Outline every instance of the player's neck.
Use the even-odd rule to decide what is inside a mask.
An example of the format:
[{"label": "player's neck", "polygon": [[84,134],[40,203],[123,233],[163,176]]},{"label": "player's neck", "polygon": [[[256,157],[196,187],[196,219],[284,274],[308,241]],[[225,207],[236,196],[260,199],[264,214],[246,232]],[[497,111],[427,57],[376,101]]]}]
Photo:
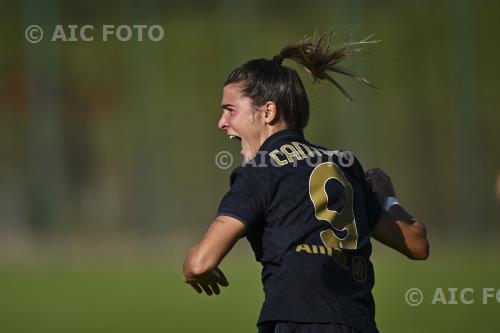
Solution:
[{"label": "player's neck", "polygon": [[275,133],[287,129],[287,127],[285,123],[281,121],[274,125],[269,125],[266,129],[265,133],[261,136],[260,144],[262,145],[267,138],[268,138]]}]

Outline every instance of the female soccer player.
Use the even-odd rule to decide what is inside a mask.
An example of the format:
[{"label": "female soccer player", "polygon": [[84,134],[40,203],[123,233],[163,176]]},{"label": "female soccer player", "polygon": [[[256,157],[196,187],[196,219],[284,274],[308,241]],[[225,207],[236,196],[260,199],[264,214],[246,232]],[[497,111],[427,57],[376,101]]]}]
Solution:
[{"label": "female soccer player", "polygon": [[364,79],[338,63],[371,40],[349,43],[331,53],[328,49],[325,37],[285,47],[273,60],[261,59],[252,60],[233,70],[225,81],[221,106],[222,114],[218,125],[229,137],[240,140],[245,164],[233,171],[230,180],[230,189],[221,201],[216,218],[202,239],[189,251],[183,266],[184,281],[200,293],[219,294],[219,286],[229,285],[218,265],[240,237],[246,236],[254,251],[257,261],[261,262],[265,299],[257,326],[260,332],[377,332],[374,316],[374,302],[371,291],[374,284],[374,275],[370,257],[372,249],[370,241],[371,236],[412,259],[425,259],[428,255],[428,244],[424,225],[406,212],[397,201],[391,180],[381,169],[372,169],[365,174],[361,165],[351,154],[327,149],[308,142],[302,133],[309,120],[309,105],[307,95],[296,71],[281,64],[287,58],[302,65],[318,80],[329,80],[349,98],[347,92],[330,76],[329,72],[339,73],[367,83]]}]

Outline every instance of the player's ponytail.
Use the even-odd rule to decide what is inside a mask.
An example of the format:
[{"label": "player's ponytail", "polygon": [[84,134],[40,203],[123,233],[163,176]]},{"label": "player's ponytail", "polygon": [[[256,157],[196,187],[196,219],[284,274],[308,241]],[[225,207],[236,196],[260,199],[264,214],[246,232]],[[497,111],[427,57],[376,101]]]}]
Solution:
[{"label": "player's ponytail", "polygon": [[352,100],[352,98],[348,93],[328,72],[331,72],[347,76],[360,82],[368,85],[374,87],[368,80],[346,67],[338,64],[347,57],[363,51],[363,46],[380,42],[379,40],[372,40],[373,34],[359,41],[349,41],[336,48],[331,49],[330,44],[335,39],[335,34],[331,32],[326,34],[316,35],[299,43],[289,45],[282,49],[273,59],[275,61],[281,64],[285,58],[293,60],[304,67],[313,77],[316,83],[319,80],[327,80],[336,86],[344,95],[347,99]]},{"label": "player's ponytail", "polygon": [[304,67],[311,73],[315,81],[326,80],[334,84],[349,100],[353,100],[345,89],[328,73],[332,72],[347,76],[366,84],[372,86],[367,80],[350,69],[338,64],[346,57],[362,51],[362,47],[367,44],[377,43],[379,41],[371,40],[372,36],[356,42],[348,42],[335,49],[330,50],[330,44],[334,38],[334,34],[325,34],[307,39],[299,43],[287,46],[271,59],[257,59],[249,61],[233,70],[225,80],[224,85],[242,83],[242,93],[253,101],[254,106],[258,107],[269,101],[275,102],[278,110],[277,120],[283,119],[288,128],[303,129],[307,125],[309,117],[309,105],[308,98],[300,78],[295,70],[281,64],[286,59],[293,60]]}]

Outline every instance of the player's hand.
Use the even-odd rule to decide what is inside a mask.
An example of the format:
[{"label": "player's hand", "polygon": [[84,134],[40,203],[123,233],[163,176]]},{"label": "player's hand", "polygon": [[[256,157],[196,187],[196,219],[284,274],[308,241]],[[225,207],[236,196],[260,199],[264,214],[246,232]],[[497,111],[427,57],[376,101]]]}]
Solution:
[{"label": "player's hand", "polygon": [[384,194],[386,196],[396,196],[394,187],[389,176],[380,168],[374,168],[366,171],[365,175],[368,182],[370,182],[374,191]]},{"label": "player's hand", "polygon": [[184,278],[184,281],[200,294],[204,292],[210,296],[214,294],[219,295],[220,291],[219,285],[223,287],[229,286],[228,281],[223,272],[218,268],[209,273],[203,276],[198,277],[194,279],[188,279]]}]

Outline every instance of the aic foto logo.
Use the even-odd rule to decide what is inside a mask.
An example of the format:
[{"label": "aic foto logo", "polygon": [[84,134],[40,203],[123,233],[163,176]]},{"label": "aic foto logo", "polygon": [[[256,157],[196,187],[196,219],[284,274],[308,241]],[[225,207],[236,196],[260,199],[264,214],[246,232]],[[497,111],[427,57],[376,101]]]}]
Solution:
[{"label": "aic foto logo", "polygon": [[[485,305],[492,304],[500,305],[500,288],[485,287],[477,289],[471,288],[457,288],[455,287],[445,288],[437,287],[432,292],[432,296],[429,303],[432,305],[440,304],[445,305],[449,305],[462,304],[467,305],[476,303]],[[424,300],[424,294],[419,288],[409,288],[405,294],[405,300],[408,305],[413,306],[419,306]]]},{"label": "aic foto logo", "polygon": [[[165,31],[161,25],[148,25],[136,24],[134,25],[104,25],[100,26],[88,25],[57,25],[52,29],[47,29],[47,39],[52,42],[91,42],[96,40],[104,42],[115,40],[122,42],[135,41],[140,42],[148,40],[155,42],[161,41],[165,35]],[[25,37],[28,42],[33,44],[38,43],[44,38],[44,30],[38,25],[29,25],[25,31]]]}]

